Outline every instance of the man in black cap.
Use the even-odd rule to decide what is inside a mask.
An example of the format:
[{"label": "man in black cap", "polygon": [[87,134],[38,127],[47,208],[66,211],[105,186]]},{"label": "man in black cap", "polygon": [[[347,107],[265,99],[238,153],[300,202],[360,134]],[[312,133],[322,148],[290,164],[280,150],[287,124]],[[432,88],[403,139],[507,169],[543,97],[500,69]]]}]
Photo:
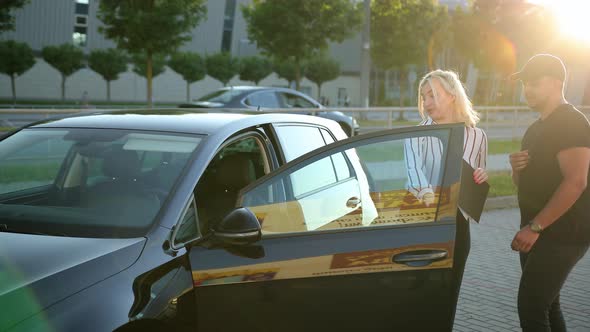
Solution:
[{"label": "man in black cap", "polygon": [[590,165],[590,125],[585,115],[566,101],[563,94],[566,71],[564,64],[559,58],[546,54],[539,54],[531,58],[520,71],[511,76],[522,81],[527,102],[532,109],[540,113],[540,118],[528,128],[523,138],[521,151],[510,155],[513,181],[518,188],[518,198],[521,215],[521,228],[516,234],[511,244],[512,249],[520,252],[522,271],[518,297],[518,309],[522,331],[566,331],[566,326],[560,307],[560,290],[575,264],[585,255],[590,243],[590,190],[586,188]]}]

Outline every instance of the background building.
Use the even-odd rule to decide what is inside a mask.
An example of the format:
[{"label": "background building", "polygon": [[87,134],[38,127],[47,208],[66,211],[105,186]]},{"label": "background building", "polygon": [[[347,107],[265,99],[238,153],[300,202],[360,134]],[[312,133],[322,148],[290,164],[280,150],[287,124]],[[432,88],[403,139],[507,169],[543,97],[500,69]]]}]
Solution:
[{"label": "background building", "polygon": [[[22,99],[60,100],[60,73],[44,62],[40,55],[42,47],[72,42],[81,47],[86,54],[95,49],[112,48],[116,45],[97,31],[102,22],[96,17],[99,0],[31,0],[26,6],[14,11],[16,26],[15,31],[0,34],[0,40],[12,39],[29,44],[37,54],[37,62],[33,68],[16,79],[17,98]],[[246,26],[240,6],[249,4],[252,0],[207,0],[207,15],[192,32],[192,40],[184,45],[180,50],[189,50],[205,55],[221,52],[229,52],[236,57],[259,55],[259,50],[248,38]],[[340,63],[341,75],[338,79],[322,84],[322,95],[329,100],[330,106],[342,106],[348,95],[351,107],[360,105],[361,38],[359,32],[351,38],[341,43],[330,43],[329,55]],[[79,101],[86,92],[91,101],[106,100],[106,85],[101,76],[86,67],[71,76],[66,81],[66,99]],[[146,83],[144,78],[136,74],[130,69],[111,84],[111,98],[113,102],[143,102],[146,98]],[[154,102],[176,103],[185,101],[185,83],[181,76],[167,67],[166,71],[153,79]],[[580,105],[586,90],[587,99],[590,100],[590,86],[588,79],[588,65],[581,64],[572,70],[571,65],[567,94],[570,101]],[[378,73],[372,71],[371,98],[382,86],[384,98],[392,100],[399,98],[399,76],[396,70]],[[223,85],[208,75],[204,80],[191,84],[191,98],[197,98]],[[471,96],[476,93],[480,79],[476,68],[470,65],[468,75],[463,79]],[[410,85],[409,97],[413,104],[417,94],[415,90],[416,81],[427,68],[417,68],[409,75]],[[10,77],[0,74],[0,98],[11,99]],[[287,86],[288,82],[271,73],[260,85],[271,86]],[[317,99],[317,85],[303,78],[300,90]],[[439,0],[440,4],[448,6],[451,11],[457,6],[468,7],[468,0]],[[230,81],[229,85],[250,85],[253,83],[240,81],[237,76]]]},{"label": "background building", "polygon": [[[60,99],[60,73],[41,59],[41,49],[46,46],[73,43],[81,47],[86,54],[95,49],[112,48],[116,45],[97,31],[102,22],[96,16],[98,9],[98,0],[32,0],[24,7],[15,11],[16,30],[0,35],[1,40],[11,39],[28,43],[37,55],[37,62],[33,68],[16,79],[16,86],[19,99]],[[260,54],[255,45],[248,40],[245,21],[240,10],[241,5],[250,3],[252,0],[208,0],[207,5],[207,16],[192,32],[192,40],[183,46],[180,50],[190,50],[204,55],[222,52],[230,52],[235,58]],[[360,34],[340,44],[332,44],[328,53],[341,64],[341,76],[337,79],[322,85],[322,95],[329,99],[331,105],[343,105],[346,95],[350,97],[352,105],[359,103]],[[86,90],[90,100],[106,100],[106,85],[103,79],[87,67],[73,74],[67,79],[66,99],[79,100]],[[111,98],[113,102],[146,101],[146,83],[144,78],[136,74],[130,69],[111,84]],[[186,96],[185,83],[181,76],[167,67],[165,72],[153,79],[154,102],[184,102]],[[204,80],[191,84],[191,97],[196,98],[222,86],[220,82],[208,76]],[[5,75],[0,75],[0,98],[11,98],[10,79]],[[261,82],[260,85],[275,86],[288,86],[288,81],[279,78],[273,73]],[[317,86],[304,78],[301,83],[302,91],[317,99]],[[253,83],[240,81],[237,76],[230,81],[230,85],[251,85]]]}]

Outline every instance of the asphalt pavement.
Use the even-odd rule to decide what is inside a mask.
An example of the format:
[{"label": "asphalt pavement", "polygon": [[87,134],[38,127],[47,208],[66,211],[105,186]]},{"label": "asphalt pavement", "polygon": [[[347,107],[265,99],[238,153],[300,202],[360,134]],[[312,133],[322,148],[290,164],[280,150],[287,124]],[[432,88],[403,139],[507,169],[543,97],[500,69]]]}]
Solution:
[{"label": "asphalt pavement", "polygon": [[[511,250],[510,243],[518,228],[519,220],[519,209],[506,209],[485,212],[480,223],[471,223],[471,251],[467,262],[456,315],[454,332],[521,331],[519,326],[516,302],[519,281],[521,272],[517,253]],[[570,332],[590,332],[590,252],[577,264],[561,291],[561,306]]]}]

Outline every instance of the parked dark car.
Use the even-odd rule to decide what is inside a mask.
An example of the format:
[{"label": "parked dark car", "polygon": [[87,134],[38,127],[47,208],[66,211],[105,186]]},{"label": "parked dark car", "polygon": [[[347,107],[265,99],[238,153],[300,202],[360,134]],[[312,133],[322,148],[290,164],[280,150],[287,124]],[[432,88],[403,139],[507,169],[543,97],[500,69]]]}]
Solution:
[{"label": "parked dark car", "polygon": [[315,115],[336,121],[339,123],[348,136],[359,134],[359,124],[354,118],[338,111],[320,111],[325,108],[320,103],[306,95],[293,89],[276,87],[240,86],[232,86],[219,89],[203,96],[193,103],[178,105],[182,108],[219,108],[234,109],[269,110],[280,108],[285,109],[295,108],[320,109]]},{"label": "parked dark car", "polygon": [[[0,140],[0,331],[8,331],[286,331],[451,331],[457,298],[453,289],[459,271],[453,269],[454,247],[467,240],[455,237],[457,202],[463,141],[463,125],[424,126],[384,131],[348,138],[336,122],[316,117],[286,114],[243,114],[153,110],[89,114],[32,124]],[[442,181],[434,184],[437,200],[427,207],[407,191],[404,140],[424,136],[437,137],[443,150]]]}]

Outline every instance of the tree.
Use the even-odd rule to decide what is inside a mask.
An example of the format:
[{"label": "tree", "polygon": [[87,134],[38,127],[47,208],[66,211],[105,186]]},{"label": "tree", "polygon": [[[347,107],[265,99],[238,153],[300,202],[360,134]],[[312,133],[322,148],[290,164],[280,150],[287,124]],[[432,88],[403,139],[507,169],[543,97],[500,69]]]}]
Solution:
[{"label": "tree", "polygon": [[14,18],[12,15],[12,9],[22,8],[30,0],[2,0],[0,3],[0,33],[8,31],[14,30],[15,27],[14,22]]},{"label": "tree", "polygon": [[318,88],[318,101],[321,97],[321,87],[323,83],[336,79],[340,74],[340,66],[338,62],[330,58],[323,56],[319,56],[311,59],[307,64],[307,68],[306,77],[311,81],[317,84]]},{"label": "tree", "polygon": [[148,106],[151,107],[152,96],[153,58],[155,54],[168,54],[173,52],[184,43],[192,38],[190,32],[206,14],[206,6],[202,0],[100,0],[99,5],[98,17],[105,25],[98,29],[108,38],[114,40],[118,47],[134,54],[143,53],[146,59],[147,99]]},{"label": "tree", "polygon": [[232,58],[229,53],[218,53],[208,56],[206,59],[206,63],[207,71],[208,75],[220,81],[224,86],[238,73],[239,69],[239,62],[236,58]]},{"label": "tree", "polygon": [[[485,87],[476,89],[487,93],[477,95],[476,103],[487,104],[492,101],[498,102],[497,98],[501,83],[506,85],[505,77],[516,70],[518,61],[525,61],[533,54],[541,52],[554,52],[559,49],[557,38],[557,29],[553,16],[541,7],[525,0],[475,0],[466,12],[456,11],[453,16],[451,27],[453,38],[453,47],[459,57],[464,58],[463,63],[473,63],[480,71],[478,84]],[[512,98],[514,85],[509,83],[508,90],[503,95],[508,103]],[[561,49],[571,49],[571,47],[565,47]]]},{"label": "tree", "polygon": [[72,44],[64,44],[57,46],[47,46],[42,49],[42,56],[45,61],[57,70],[59,71],[62,77],[61,88],[61,101],[65,100],[66,79],[75,72],[85,67],[83,51]]},{"label": "tree", "polygon": [[[405,86],[408,80],[408,65],[423,65],[427,63],[429,44],[436,30],[442,26],[446,15],[446,7],[439,6],[430,0],[376,0],[372,2],[371,15],[371,57],[376,67],[382,70],[398,69],[400,73],[400,106],[404,105]],[[400,112],[400,118],[403,118],[403,112]]]},{"label": "tree", "polygon": [[241,59],[240,63],[240,67],[239,76],[240,80],[251,81],[258,85],[261,80],[265,78],[273,72],[272,64],[269,60],[265,58],[255,57],[246,57]]},{"label": "tree", "polygon": [[15,42],[17,41],[9,40],[0,42],[0,72],[10,76],[11,80],[12,95],[13,99],[13,104],[16,103],[16,97],[15,78],[27,71],[34,65],[36,61],[34,57],[32,49],[25,43]]},{"label": "tree", "polygon": [[[148,71],[146,57],[144,54],[131,54],[131,62],[133,66],[133,72],[147,79]],[[164,55],[158,54],[152,54],[151,73],[153,78],[154,78],[164,72],[166,64],[166,59]]]},{"label": "tree", "polygon": [[358,31],[362,21],[362,8],[355,1],[345,0],[300,0],[296,1],[290,0],[254,0],[249,6],[242,6],[242,11],[248,26],[247,30],[250,39],[256,41],[258,48],[262,49],[264,53],[281,61],[291,60],[295,66],[295,75],[296,89],[299,89],[302,75],[301,65],[303,61],[319,51],[327,49],[329,41],[340,42],[351,36],[353,32]]},{"label": "tree", "polygon": [[[293,82],[295,82],[297,78],[296,72],[297,72],[296,64],[292,61],[286,60],[277,60],[275,59],[273,63],[273,69],[278,76],[283,79],[287,80],[289,88],[291,87]],[[300,62],[299,67],[299,72],[304,76],[306,71],[304,66]]]},{"label": "tree", "polygon": [[202,80],[206,75],[206,67],[204,59],[197,53],[190,52],[174,53],[168,62],[168,66],[183,77],[186,82],[186,96],[187,102],[190,102],[190,84],[194,82]]},{"label": "tree", "polygon": [[88,60],[88,64],[91,69],[103,77],[107,85],[107,100],[111,101],[110,86],[110,82],[118,79],[119,75],[127,70],[128,57],[122,52],[116,49],[99,50],[93,50],[90,54]]}]

